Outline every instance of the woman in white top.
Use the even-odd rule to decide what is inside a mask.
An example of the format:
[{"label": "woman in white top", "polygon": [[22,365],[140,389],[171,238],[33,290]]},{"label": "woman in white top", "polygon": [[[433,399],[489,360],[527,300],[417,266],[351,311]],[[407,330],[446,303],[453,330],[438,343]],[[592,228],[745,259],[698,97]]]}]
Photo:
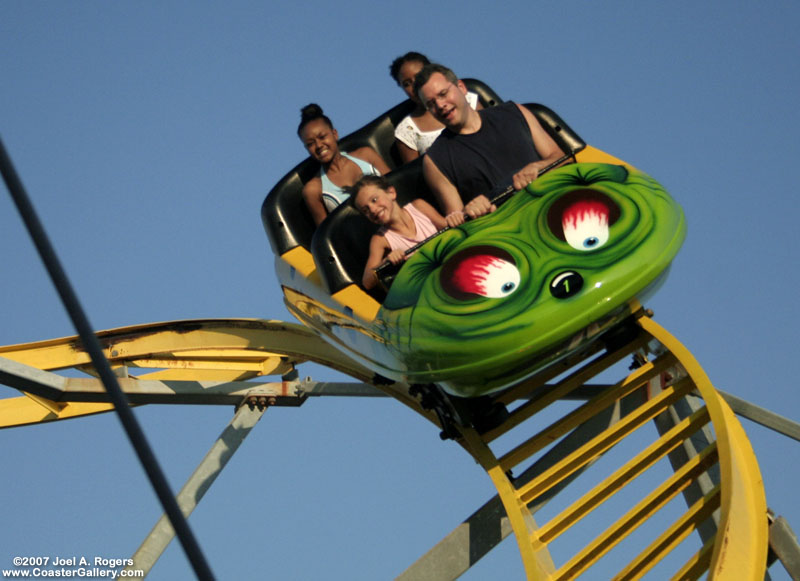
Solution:
[{"label": "woman in white top", "polygon": [[[423,54],[411,51],[394,60],[390,66],[390,75],[405,92],[410,100],[415,104],[415,109],[399,123],[395,129],[395,139],[398,151],[405,164],[425,153],[444,128],[423,105],[413,90],[414,79],[423,66],[430,63],[429,59]],[[475,93],[467,93],[467,100],[472,107],[478,109],[482,108]]]}]

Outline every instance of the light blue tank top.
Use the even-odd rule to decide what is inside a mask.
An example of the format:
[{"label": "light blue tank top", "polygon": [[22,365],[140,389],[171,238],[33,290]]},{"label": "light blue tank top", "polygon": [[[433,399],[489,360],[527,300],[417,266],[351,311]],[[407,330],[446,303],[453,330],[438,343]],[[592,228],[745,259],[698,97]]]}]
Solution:
[{"label": "light blue tank top", "polygon": [[[323,169],[320,169],[320,177],[322,184],[322,192],[323,202],[328,214],[340,204],[348,199],[349,195],[340,187],[335,184],[328,178]],[[357,164],[364,175],[380,175],[380,172],[368,162],[342,152],[343,156]]]}]

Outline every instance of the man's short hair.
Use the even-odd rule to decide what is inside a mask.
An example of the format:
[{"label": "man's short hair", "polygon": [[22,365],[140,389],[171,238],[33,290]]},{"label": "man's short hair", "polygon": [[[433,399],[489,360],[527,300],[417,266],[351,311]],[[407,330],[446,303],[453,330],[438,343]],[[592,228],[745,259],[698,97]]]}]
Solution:
[{"label": "man's short hair", "polygon": [[459,79],[452,70],[438,63],[431,63],[424,66],[416,75],[413,87],[414,93],[419,96],[420,89],[429,81],[431,76],[435,73],[441,73],[446,79],[452,83],[458,83]]}]

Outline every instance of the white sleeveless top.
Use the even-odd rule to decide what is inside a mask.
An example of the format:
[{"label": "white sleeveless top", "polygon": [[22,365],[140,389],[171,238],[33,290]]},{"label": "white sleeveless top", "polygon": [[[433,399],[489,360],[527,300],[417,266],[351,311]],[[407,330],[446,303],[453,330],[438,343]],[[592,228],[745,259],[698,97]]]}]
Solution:
[{"label": "white sleeveless top", "polygon": [[[400,122],[395,129],[395,138],[406,145],[413,150],[417,151],[422,156],[432,144],[444,128],[424,132],[419,129],[410,114]],[[468,102],[473,108],[477,108],[478,99],[478,95],[469,91],[466,96]]]}]

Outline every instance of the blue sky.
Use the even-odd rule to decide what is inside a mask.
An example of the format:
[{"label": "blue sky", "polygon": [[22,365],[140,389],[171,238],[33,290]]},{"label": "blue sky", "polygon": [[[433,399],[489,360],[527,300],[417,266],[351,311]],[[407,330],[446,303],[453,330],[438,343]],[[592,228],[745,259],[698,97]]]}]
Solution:
[{"label": "blue sky", "polygon": [[[691,349],[717,387],[800,421],[800,397],[796,395],[798,253],[796,164],[800,123],[797,113],[800,6],[795,2],[611,2],[407,3],[391,6],[372,3],[148,2],[29,2],[0,0],[0,133],[95,328],[204,317],[250,317],[292,320],[283,306],[259,212],[264,195],[305,153],[295,133],[302,105],[319,102],[344,135],[402,99],[387,67],[397,55],[415,49],[491,85],[503,98],[544,103],[557,111],[586,141],[641,168],[662,182],[687,212],[690,233],[667,282],[649,304],[659,321]],[[398,574],[492,495],[491,482],[455,444],[439,442],[436,429],[394,401],[311,400],[299,409],[270,409],[190,520],[217,578],[384,579]],[[161,512],[115,416],[104,416],[0,432],[4,526],[0,528],[0,568],[16,554],[130,556]],[[0,195],[0,237],[4,272],[0,293],[0,346],[74,334],[8,196]],[[232,416],[229,408],[151,406],[135,410],[175,490],[180,487]],[[761,465],[769,505],[800,531],[798,445],[745,421]],[[508,540],[463,578],[521,578],[522,570],[514,541]],[[188,579],[191,568],[175,543],[155,567],[150,579]],[[320,381],[337,377],[323,368],[300,370]]]}]

